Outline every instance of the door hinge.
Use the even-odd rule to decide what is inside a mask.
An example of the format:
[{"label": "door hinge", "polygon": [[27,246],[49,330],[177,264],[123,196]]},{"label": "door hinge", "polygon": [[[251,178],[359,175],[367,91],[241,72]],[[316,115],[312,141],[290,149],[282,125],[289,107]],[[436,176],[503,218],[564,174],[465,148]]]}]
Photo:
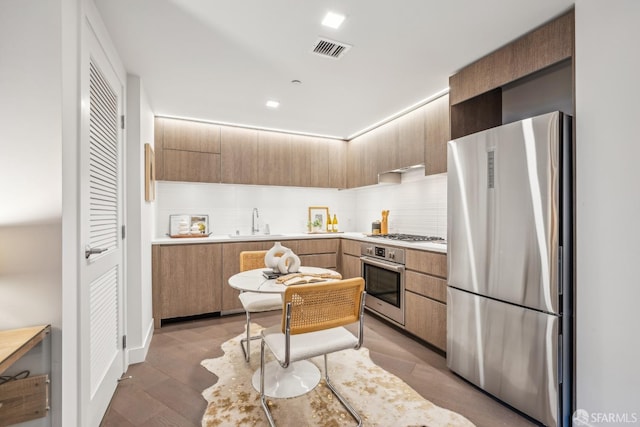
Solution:
[{"label": "door hinge", "polygon": [[125,129],[125,116],[123,115],[121,115],[121,128],[124,129]]},{"label": "door hinge", "polygon": [[125,239],[126,235],[126,226],[124,225],[122,225],[121,229],[121,233],[122,239]]},{"label": "door hinge", "polygon": [[127,336],[125,335],[123,335],[122,340],[122,348],[125,349],[127,348]]}]

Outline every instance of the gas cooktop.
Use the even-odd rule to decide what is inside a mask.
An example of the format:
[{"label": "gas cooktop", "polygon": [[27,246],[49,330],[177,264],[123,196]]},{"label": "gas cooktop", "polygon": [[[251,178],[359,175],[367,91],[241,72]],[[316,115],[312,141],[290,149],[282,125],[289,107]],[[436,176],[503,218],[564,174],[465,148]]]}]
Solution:
[{"label": "gas cooktop", "polygon": [[440,237],[432,236],[413,235],[409,234],[391,233],[393,234],[372,234],[367,236],[370,237],[380,238],[400,241],[421,242],[446,243],[446,240]]}]

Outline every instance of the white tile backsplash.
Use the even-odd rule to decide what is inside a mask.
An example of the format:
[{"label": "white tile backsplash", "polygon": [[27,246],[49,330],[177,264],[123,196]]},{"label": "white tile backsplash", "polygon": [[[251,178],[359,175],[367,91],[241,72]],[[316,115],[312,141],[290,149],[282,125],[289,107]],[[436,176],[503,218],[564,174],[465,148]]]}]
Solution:
[{"label": "white tile backsplash", "polygon": [[224,184],[193,183],[157,181],[156,210],[156,237],[164,236],[169,230],[169,214],[209,214],[210,231],[217,235],[232,234],[239,230],[240,234],[249,234],[251,230],[251,218],[253,207],[258,208],[261,233],[265,224],[269,224],[271,234],[305,232],[309,206],[328,206],[331,214],[337,214],[340,231],[370,232],[372,220],[380,219],[382,209],[389,209],[389,232],[396,232],[446,237],[446,174],[424,177],[424,170],[419,169],[402,175],[402,184],[390,184],[345,190],[314,188]]},{"label": "white tile backsplash", "polygon": [[356,194],[355,200],[358,211],[355,227],[358,231],[371,229],[371,222],[381,218],[381,210],[389,210],[389,233],[402,233],[446,237],[447,219],[447,205],[446,201],[447,191],[447,174],[424,176],[424,170],[420,169],[403,174],[401,184],[380,185],[351,190]]}]

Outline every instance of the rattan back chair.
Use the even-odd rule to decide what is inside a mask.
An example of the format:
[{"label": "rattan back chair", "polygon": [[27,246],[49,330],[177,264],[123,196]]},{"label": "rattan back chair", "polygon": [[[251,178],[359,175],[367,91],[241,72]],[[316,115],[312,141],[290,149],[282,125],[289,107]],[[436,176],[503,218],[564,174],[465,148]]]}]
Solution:
[{"label": "rattan back chair", "polygon": [[[281,324],[262,330],[260,391],[261,404],[271,426],[276,426],[268,406],[264,389],[265,347],[269,349],[283,369],[297,361],[324,355],[324,377],[327,385],[360,426],[362,422],[360,416],[331,383],[328,373],[327,354],[347,349],[357,349],[361,347],[363,339],[364,316],[363,316],[365,292],[363,278],[359,277],[343,280],[291,286],[286,289],[283,299],[284,310]],[[359,322],[359,326],[356,336],[343,326]]]},{"label": "rattan back chair", "polygon": [[[250,344],[251,340],[261,339],[259,335],[252,336],[250,331],[251,317],[251,313],[274,311],[282,309],[282,296],[279,294],[250,292],[242,292],[239,296],[240,301],[246,314],[246,336],[240,340],[240,344],[247,362],[250,362]],[[267,251],[244,251],[240,253],[240,271],[244,271],[261,268],[265,267],[264,259]]]},{"label": "rattan back chair", "polygon": [[242,251],[240,254],[240,270],[241,272],[265,267],[265,256],[267,252],[265,249],[261,251]]}]

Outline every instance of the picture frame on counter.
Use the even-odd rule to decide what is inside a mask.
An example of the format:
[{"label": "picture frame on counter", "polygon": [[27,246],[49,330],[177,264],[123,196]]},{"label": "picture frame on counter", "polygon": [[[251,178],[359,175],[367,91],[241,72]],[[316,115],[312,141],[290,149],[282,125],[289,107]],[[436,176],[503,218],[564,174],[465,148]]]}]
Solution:
[{"label": "picture frame on counter", "polygon": [[170,227],[169,237],[175,238],[184,237],[207,237],[210,235],[209,228],[209,220],[208,215],[175,214],[174,214],[169,216],[169,229]]},{"label": "picture frame on counter", "polygon": [[145,153],[145,201],[151,202],[155,200],[155,156],[153,149],[149,143],[145,143],[144,147]]},{"label": "picture frame on counter", "polygon": [[327,220],[329,217],[329,208],[321,206],[310,206],[308,209],[308,232],[322,232],[326,231]]}]

